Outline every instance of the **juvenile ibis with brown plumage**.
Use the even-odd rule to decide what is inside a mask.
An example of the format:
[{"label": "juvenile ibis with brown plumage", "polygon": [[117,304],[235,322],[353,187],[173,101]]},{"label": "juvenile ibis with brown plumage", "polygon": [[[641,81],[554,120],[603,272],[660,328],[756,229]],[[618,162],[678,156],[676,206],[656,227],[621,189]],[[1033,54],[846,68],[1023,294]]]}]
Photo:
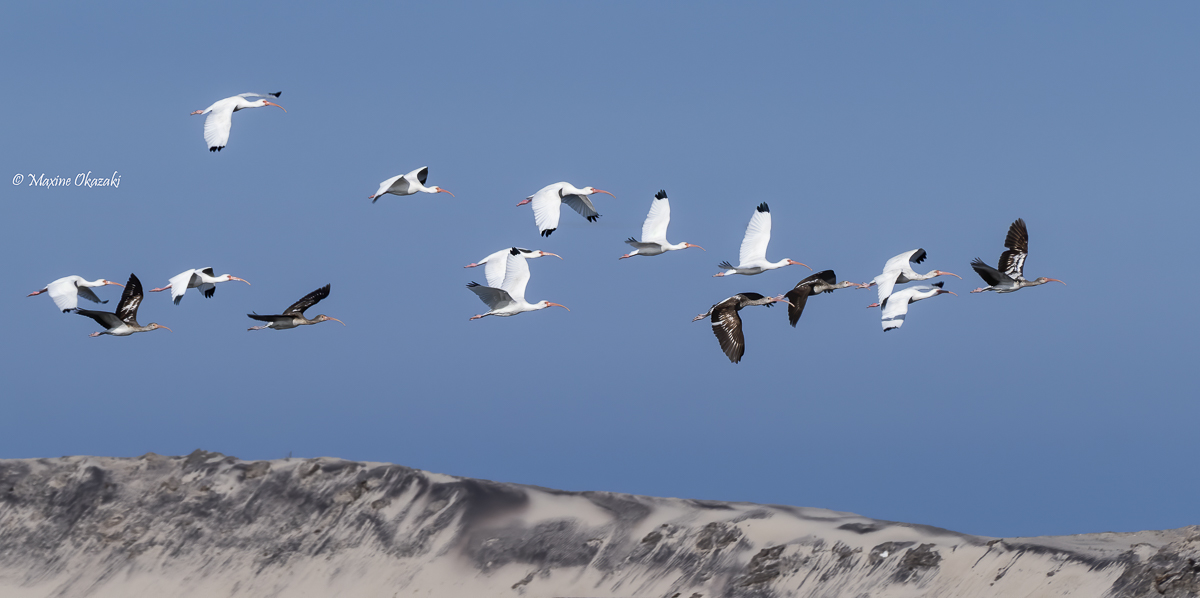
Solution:
[{"label": "juvenile ibis with brown plumage", "polygon": [[992,268],[977,257],[971,264],[973,269],[989,286],[975,289],[970,293],[993,291],[999,293],[1011,293],[1026,287],[1037,286],[1052,281],[1067,284],[1059,279],[1040,277],[1030,282],[1023,277],[1023,266],[1028,254],[1028,234],[1025,222],[1019,218],[1011,224],[1004,243],[1007,250],[1002,253],[997,268]]},{"label": "juvenile ibis with brown plumage", "polygon": [[838,289],[861,286],[860,284],[849,281],[836,282],[835,272],[831,270],[825,270],[814,274],[797,283],[793,289],[784,294],[784,298],[789,302],[788,315],[790,326],[795,327],[804,310],[807,300],[811,296],[823,293],[830,293]]},{"label": "juvenile ibis with brown plumage", "polygon": [[171,330],[170,328],[154,323],[144,326],[139,325],[136,318],[138,309],[143,297],[143,289],[139,279],[133,273],[126,284],[115,313],[76,309],[75,313],[91,318],[107,330],[91,333],[90,337],[98,337],[102,335],[127,336],[134,333],[155,330],[161,328]]},{"label": "juvenile ibis with brown plumage", "polygon": [[744,307],[762,305],[769,307],[776,302],[787,302],[782,296],[766,297],[758,293],[747,292],[737,294],[713,305],[708,311],[695,317],[692,322],[711,316],[712,329],[719,342],[722,350],[732,363],[739,363],[745,351],[745,343],[742,328],[742,321],[739,313]]},{"label": "juvenile ibis with brown plumage", "polygon": [[259,330],[268,328],[278,330],[290,329],[303,325],[311,325],[331,320],[337,321],[345,326],[344,322],[336,318],[322,314],[311,320],[304,316],[304,311],[312,307],[328,296],[330,291],[330,285],[328,284],[310,293],[289,307],[281,315],[259,315],[255,313],[247,314],[252,319],[267,322],[267,324],[252,327],[247,330]]}]

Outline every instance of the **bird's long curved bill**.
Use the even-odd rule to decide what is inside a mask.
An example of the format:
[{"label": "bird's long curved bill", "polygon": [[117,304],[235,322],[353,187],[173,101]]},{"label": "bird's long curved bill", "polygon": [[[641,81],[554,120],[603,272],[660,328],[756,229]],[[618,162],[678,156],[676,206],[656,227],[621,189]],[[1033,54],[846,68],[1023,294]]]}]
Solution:
[{"label": "bird's long curved bill", "polygon": [[120,283],[110,281],[106,281],[106,285],[112,285],[122,287],[124,287],[124,285]]},{"label": "bird's long curved bill", "polygon": [[328,319],[331,320],[337,321],[345,326],[345,323],[343,322],[339,319],[332,317],[327,316]]},{"label": "bird's long curved bill", "polygon": [[614,195],[608,191],[603,190],[599,189],[594,189],[594,193],[601,193],[608,194],[613,197],[615,198],[615,195]]},{"label": "bird's long curved bill", "polygon": [[940,271],[939,271],[941,275],[945,275],[954,276],[960,278],[962,281],[962,277],[956,274],[950,272]]},{"label": "bird's long curved bill", "polygon": [[545,255],[547,255],[557,257],[561,260],[563,259],[562,257],[557,254],[552,253],[543,251],[542,253]]},{"label": "bird's long curved bill", "polygon": [[269,101],[264,101],[264,105],[266,105],[275,106],[280,108],[286,112],[284,113],[288,112],[283,107],[279,105]]},{"label": "bird's long curved bill", "polygon": [[237,280],[245,283],[252,286],[247,280],[233,276],[229,277],[233,280]]},{"label": "bird's long curved bill", "polygon": [[1048,281],[1054,281],[1059,282],[1065,285],[1067,284],[1059,279],[1047,278]]},{"label": "bird's long curved bill", "polygon": [[548,307],[549,306],[556,306],[561,307],[567,310],[568,311],[572,311],[564,305],[556,303],[551,302],[547,302]]},{"label": "bird's long curved bill", "polygon": [[173,330],[168,327],[164,326],[160,324],[160,325],[157,326],[160,328],[166,329],[169,331],[173,332]]},{"label": "bird's long curved bill", "polygon": [[687,244],[688,247],[697,248],[703,249],[702,250],[702,251],[706,251],[706,249],[701,246],[693,244]]},{"label": "bird's long curved bill", "polygon": [[941,293],[946,293],[958,296],[955,292],[947,290],[942,290]]},{"label": "bird's long curved bill", "polygon": [[453,197],[455,197],[455,195],[447,190],[443,189],[439,187],[438,193],[445,193],[449,194]]}]

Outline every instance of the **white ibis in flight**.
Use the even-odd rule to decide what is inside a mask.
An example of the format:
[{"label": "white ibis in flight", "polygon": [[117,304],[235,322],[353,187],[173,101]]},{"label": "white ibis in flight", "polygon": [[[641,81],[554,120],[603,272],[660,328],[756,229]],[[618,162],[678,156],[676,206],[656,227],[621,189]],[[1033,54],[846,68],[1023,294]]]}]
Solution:
[{"label": "white ibis in flight", "polygon": [[925,274],[920,274],[914,271],[911,264],[920,264],[926,259],[927,255],[924,249],[919,248],[898,255],[888,260],[885,265],[882,273],[874,278],[872,282],[860,284],[858,288],[867,288],[878,285],[878,300],[881,304],[893,291],[896,284],[925,280],[943,275],[955,276],[961,279],[960,275],[939,270],[933,270]]},{"label": "white ibis in flight", "polygon": [[[951,291],[942,290],[943,282],[938,282],[931,285],[919,285],[906,288],[891,294],[883,300],[881,312],[882,326],[885,332],[902,326],[906,317],[909,304],[945,293],[957,295]],[[872,304],[867,308],[880,307],[880,304]]]},{"label": "white ibis in flight", "polygon": [[689,243],[670,244],[667,240],[666,232],[670,219],[670,207],[668,198],[664,190],[660,190],[654,197],[650,210],[643,225],[640,242],[631,237],[625,242],[636,249],[618,259],[630,258],[636,255],[651,256],[659,255],[668,251],[678,250],[688,248],[705,248]]},{"label": "white ibis in flight", "polygon": [[139,325],[136,319],[138,308],[143,298],[143,291],[140,280],[132,273],[123,292],[115,313],[76,309],[75,313],[91,318],[107,330],[91,333],[90,337],[98,337],[102,335],[127,336],[134,333],[155,330],[161,328],[172,330],[167,327],[154,323],[144,326]]},{"label": "white ibis in flight", "polygon": [[369,197],[374,204],[382,195],[390,193],[399,196],[406,196],[421,192],[433,194],[440,193],[448,193],[454,198],[454,194],[437,186],[424,187],[428,174],[428,167],[421,167],[406,174],[393,177],[382,182],[375,194]]},{"label": "white ibis in flight", "polygon": [[311,325],[331,320],[337,321],[345,326],[344,322],[336,318],[321,314],[310,320],[304,316],[304,311],[328,297],[330,290],[330,285],[328,284],[308,294],[285,310],[282,315],[259,315],[255,313],[247,314],[251,319],[267,322],[267,324],[251,327],[246,330],[255,330],[268,329],[282,330],[294,328],[303,325]]},{"label": "white ibis in flight", "polygon": [[211,152],[218,152],[226,146],[228,141],[232,123],[231,118],[233,113],[243,109],[267,106],[276,106],[286,111],[283,107],[265,99],[251,101],[246,98],[253,97],[280,97],[281,91],[267,94],[245,93],[220,100],[205,109],[193,111],[190,115],[207,114],[204,129],[204,138]]},{"label": "white ibis in flight", "polygon": [[732,363],[739,363],[745,351],[745,344],[739,312],[743,307],[758,305],[765,305],[769,307],[776,302],[787,302],[782,296],[766,297],[758,293],[749,292],[736,294],[714,305],[707,312],[694,317],[693,322],[711,316],[712,329],[720,344],[721,348]]},{"label": "white ibis in flight", "polygon": [[977,257],[971,264],[973,269],[989,286],[975,289],[970,293],[993,291],[999,293],[1010,293],[1025,287],[1037,286],[1052,281],[1067,284],[1059,279],[1040,277],[1033,281],[1026,280],[1023,275],[1023,266],[1028,253],[1028,234],[1024,220],[1019,218],[1011,224],[1004,243],[1007,250],[1002,253],[997,268],[992,268]]},{"label": "white ibis in flight", "polygon": [[811,270],[808,265],[789,259],[784,259],[777,262],[768,262],[765,257],[766,250],[771,234],[771,216],[768,205],[764,202],[757,207],[750,221],[740,248],[739,265],[735,268],[728,261],[720,263],[718,267],[726,270],[712,276],[721,277],[733,274],[754,275],[766,271],[792,265],[803,265]]},{"label": "white ibis in flight", "polygon": [[513,246],[509,251],[506,263],[504,279],[498,288],[471,282],[466,286],[474,293],[489,307],[489,312],[473,316],[468,320],[474,320],[489,316],[512,316],[520,313],[544,309],[550,306],[557,306],[569,310],[566,306],[544,300],[531,304],[525,300],[524,295],[530,276],[527,260],[520,256],[521,251]]},{"label": "white ibis in flight", "polygon": [[467,265],[463,268],[473,268],[486,264],[485,273],[488,287],[500,288],[505,278],[507,260],[513,249],[518,251],[517,257],[527,259],[534,259],[548,255],[556,257],[562,260],[561,256],[556,254],[539,250],[531,250],[522,248],[505,248],[487,256],[478,262]]},{"label": "white ibis in flight", "polygon": [[588,196],[597,193],[604,193],[614,197],[610,192],[591,187],[577,188],[567,182],[559,182],[547,186],[517,204],[519,206],[532,202],[536,223],[542,236],[548,237],[557,229],[560,215],[560,205],[565,203],[584,217],[590,222],[596,221],[600,216]]},{"label": "white ibis in flight", "polygon": [[201,269],[193,269],[187,270],[169,279],[169,284],[164,287],[151,289],[150,292],[160,292],[170,289],[174,305],[178,305],[182,299],[187,289],[197,287],[205,298],[211,298],[215,293],[215,284],[232,280],[240,281],[250,285],[248,281],[230,274],[216,276],[212,267]]},{"label": "white ibis in flight", "polygon": [[793,289],[784,294],[784,298],[789,302],[788,315],[790,326],[795,327],[802,314],[809,296],[824,293],[830,293],[838,289],[861,286],[860,284],[849,281],[836,282],[835,272],[831,270],[825,270],[814,274],[797,283]]},{"label": "white ibis in flight", "polygon": [[64,313],[77,308],[79,296],[95,303],[107,304],[108,300],[102,300],[88,287],[99,287],[107,285],[124,286],[118,283],[102,279],[94,281],[88,281],[79,276],[73,275],[58,279],[46,285],[43,289],[31,293],[26,296],[35,296],[47,292],[58,308]]}]

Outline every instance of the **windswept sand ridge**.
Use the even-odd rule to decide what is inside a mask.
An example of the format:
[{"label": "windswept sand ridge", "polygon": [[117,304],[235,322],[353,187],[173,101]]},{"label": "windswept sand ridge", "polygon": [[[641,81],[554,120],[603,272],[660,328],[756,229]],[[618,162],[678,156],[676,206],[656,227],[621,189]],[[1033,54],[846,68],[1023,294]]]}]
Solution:
[{"label": "windswept sand ridge", "polygon": [[991,539],[819,509],[646,497],[602,492],[567,492],[434,474],[395,465],[322,458],[249,462],[199,450],[185,457],[145,456],[133,459],[85,457],[0,461],[0,596],[14,597],[411,596],[736,597],[847,596],[897,597],[920,596],[1200,596],[1200,526],[1166,531],[1034,538]]}]

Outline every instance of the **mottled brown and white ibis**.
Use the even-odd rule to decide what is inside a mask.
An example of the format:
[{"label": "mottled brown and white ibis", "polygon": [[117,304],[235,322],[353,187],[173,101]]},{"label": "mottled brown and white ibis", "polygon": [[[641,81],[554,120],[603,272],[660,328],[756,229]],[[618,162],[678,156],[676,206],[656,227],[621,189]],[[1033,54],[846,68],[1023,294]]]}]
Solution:
[{"label": "mottled brown and white ibis", "polygon": [[692,322],[711,316],[712,329],[719,342],[722,350],[732,363],[739,363],[744,354],[745,350],[745,343],[742,328],[742,323],[739,313],[741,309],[748,306],[765,305],[769,307],[776,302],[788,303],[782,296],[766,297],[758,293],[748,292],[734,295],[714,305],[706,312],[695,317]]},{"label": "mottled brown and white ibis", "polygon": [[541,236],[548,237],[557,229],[560,216],[560,207],[564,202],[590,222],[596,221],[600,216],[588,196],[597,193],[604,193],[614,197],[612,193],[592,187],[577,188],[567,182],[559,182],[547,186],[515,205],[521,206],[532,202],[535,220]]},{"label": "mottled brown and white ibis", "polygon": [[304,311],[312,307],[328,296],[330,291],[330,285],[328,284],[308,294],[285,310],[281,315],[259,315],[255,313],[247,314],[250,318],[260,321],[267,322],[267,324],[252,327],[247,330],[275,329],[280,330],[290,329],[303,325],[311,325],[331,320],[344,324],[341,320],[322,314],[311,320],[304,316]]},{"label": "mottled brown and white ibis", "polygon": [[999,293],[1010,293],[1026,287],[1037,286],[1052,281],[1067,284],[1059,279],[1040,277],[1030,282],[1023,277],[1023,266],[1028,254],[1028,234],[1025,222],[1019,218],[1011,224],[1004,243],[1007,250],[1002,253],[997,268],[992,268],[977,257],[971,264],[973,269],[989,286],[975,289],[970,293],[993,291]]},{"label": "mottled brown and white ibis", "polygon": [[642,227],[641,241],[631,238],[625,242],[635,248],[632,252],[623,255],[620,259],[630,258],[636,255],[649,256],[659,255],[668,251],[678,250],[688,248],[704,248],[694,244],[686,243],[670,244],[666,237],[666,232],[670,219],[670,204],[665,190],[660,190],[654,197],[651,207]]},{"label": "mottled brown and white ibis", "polygon": [[530,311],[540,310],[552,306],[562,307],[570,311],[566,306],[544,300],[531,304],[525,300],[524,295],[530,276],[529,266],[526,259],[520,255],[521,251],[513,246],[509,251],[506,263],[504,279],[499,287],[484,286],[472,281],[466,286],[479,297],[489,308],[488,312],[473,316],[468,320],[474,320],[489,316],[498,316],[507,317]]},{"label": "mottled brown and white ibis", "polygon": [[777,262],[766,261],[765,254],[771,235],[771,215],[767,203],[763,202],[757,208],[750,221],[740,248],[739,263],[737,267],[732,266],[728,261],[719,263],[718,267],[726,270],[713,275],[715,277],[721,277],[733,274],[754,275],[766,271],[792,265],[803,265],[811,270],[808,265],[789,259],[784,259]]},{"label": "mottled brown and white ibis", "polygon": [[161,328],[171,330],[170,328],[154,323],[144,326],[139,325],[136,319],[138,308],[143,298],[143,289],[139,279],[133,273],[126,284],[115,313],[76,309],[75,313],[91,318],[107,330],[91,333],[90,337],[98,337],[102,335],[127,336],[134,333],[155,330]]},{"label": "mottled brown and white ibis", "polygon": [[[909,287],[893,293],[883,300],[881,311],[882,328],[885,332],[902,326],[905,320],[909,304],[945,293],[957,295],[951,291],[942,290],[943,282],[938,282],[931,285],[920,285]],[[867,308],[880,307],[880,304],[872,304]]]},{"label": "mottled brown and white ibis", "polygon": [[835,273],[831,270],[825,270],[814,274],[797,283],[793,289],[784,294],[784,298],[789,302],[788,315],[790,326],[795,327],[803,312],[807,301],[810,296],[822,293],[830,293],[838,289],[861,286],[860,284],[849,281],[837,282]]},{"label": "mottled brown and white ibis", "polygon": [[182,299],[187,289],[197,287],[205,298],[211,298],[215,293],[215,284],[233,280],[244,282],[249,285],[251,284],[244,279],[228,274],[216,276],[212,267],[200,269],[189,269],[169,279],[169,284],[164,287],[151,289],[150,292],[160,292],[170,289],[174,305],[178,305]]},{"label": "mottled brown and white ibis", "polygon": [[211,152],[219,152],[227,145],[232,123],[231,118],[233,113],[242,109],[270,106],[278,107],[287,112],[282,106],[264,99],[252,101],[246,99],[252,97],[280,97],[281,91],[267,94],[245,93],[220,100],[202,110],[196,110],[190,115],[208,114],[204,127],[204,138]]},{"label": "mottled brown and white ibis", "polygon": [[65,313],[78,307],[78,297],[97,303],[106,304],[109,300],[102,300],[88,287],[99,287],[107,285],[122,286],[121,284],[103,279],[99,279],[95,281],[88,281],[79,276],[73,275],[58,279],[48,284],[42,289],[29,294],[26,296],[34,296],[47,293],[61,311]]},{"label": "mottled brown and white ibis", "polygon": [[488,287],[500,288],[505,278],[507,261],[512,249],[516,249],[519,253],[515,255],[527,260],[539,258],[547,255],[557,257],[561,260],[564,258],[556,254],[539,250],[531,250],[522,248],[505,248],[487,256],[478,262],[467,265],[463,268],[472,268],[485,265],[485,275]]},{"label": "mottled brown and white ibis", "polygon": [[399,196],[406,196],[420,192],[433,194],[440,193],[448,193],[454,198],[454,194],[437,186],[425,187],[428,174],[428,167],[421,167],[406,174],[393,177],[382,182],[375,194],[369,197],[374,204],[383,194],[391,194]]},{"label": "mottled brown and white ibis", "polygon": [[924,274],[917,273],[910,264],[920,264],[926,259],[927,255],[924,249],[919,248],[898,255],[888,260],[885,265],[882,273],[874,278],[872,282],[860,284],[858,288],[867,288],[878,285],[878,300],[881,304],[893,291],[896,284],[925,280],[944,275],[954,276],[962,279],[959,275],[949,272],[938,270],[933,270]]}]

